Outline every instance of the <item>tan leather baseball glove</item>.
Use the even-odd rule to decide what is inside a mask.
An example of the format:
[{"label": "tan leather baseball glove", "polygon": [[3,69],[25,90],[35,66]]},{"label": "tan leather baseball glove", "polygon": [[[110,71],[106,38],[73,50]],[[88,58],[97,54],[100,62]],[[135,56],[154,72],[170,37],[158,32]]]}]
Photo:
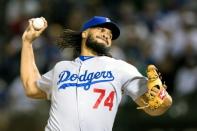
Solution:
[{"label": "tan leather baseball glove", "polygon": [[156,109],[162,105],[165,97],[166,97],[166,88],[167,88],[165,84],[163,84],[160,77],[160,73],[157,72],[157,68],[153,65],[148,65],[147,70],[147,75],[148,79],[147,86],[148,90],[147,93],[145,93],[146,98],[145,101],[143,99],[143,103],[146,105],[144,106],[136,108],[139,109],[143,109],[148,107],[150,109],[154,109],[152,110]]}]

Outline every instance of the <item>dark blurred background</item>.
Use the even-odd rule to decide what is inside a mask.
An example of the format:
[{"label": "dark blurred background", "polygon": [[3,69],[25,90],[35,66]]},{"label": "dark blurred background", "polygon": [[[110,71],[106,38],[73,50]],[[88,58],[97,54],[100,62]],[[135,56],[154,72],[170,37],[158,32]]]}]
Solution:
[{"label": "dark blurred background", "polygon": [[115,58],[122,59],[136,66],[144,76],[147,64],[155,64],[159,69],[168,88],[167,89],[172,96],[174,101],[172,107],[163,115],[159,117],[151,117],[139,110],[136,110],[136,104],[128,97],[124,95],[115,121],[113,131],[197,131],[197,38],[197,0],[104,0],[0,0],[0,93],[0,131],[43,131],[47,121],[50,102],[41,100],[33,100],[26,97],[21,84],[19,73],[20,60],[21,40],[22,34],[27,25],[28,18],[44,16],[49,25],[46,31],[34,42],[34,47],[36,62],[41,73],[44,73],[53,67],[56,62],[63,59],[72,60],[72,49],[67,49],[60,51],[54,44],[56,39],[65,27],[75,30],[79,30],[83,22],[95,15],[107,16],[117,22],[121,29],[121,35],[118,40],[114,41],[111,53]]}]

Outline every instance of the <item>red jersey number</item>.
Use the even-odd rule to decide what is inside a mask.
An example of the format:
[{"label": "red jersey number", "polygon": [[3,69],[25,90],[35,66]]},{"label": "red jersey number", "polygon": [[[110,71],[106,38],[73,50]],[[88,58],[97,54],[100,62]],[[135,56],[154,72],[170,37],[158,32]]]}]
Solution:
[{"label": "red jersey number", "polygon": [[[96,93],[99,93],[100,94],[93,107],[95,109],[97,109],[103,99],[104,99],[105,95],[105,89],[101,89],[95,88],[94,89],[93,91]],[[104,106],[108,107],[110,112],[112,110],[114,97],[115,91],[111,91],[107,97],[105,98],[104,102]]]}]

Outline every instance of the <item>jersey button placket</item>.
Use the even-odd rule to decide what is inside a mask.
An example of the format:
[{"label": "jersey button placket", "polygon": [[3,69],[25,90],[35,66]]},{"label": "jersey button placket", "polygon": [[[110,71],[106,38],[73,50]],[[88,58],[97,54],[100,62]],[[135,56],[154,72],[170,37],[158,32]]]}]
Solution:
[{"label": "jersey button placket", "polygon": [[[85,103],[84,104],[84,100],[81,99],[81,94],[83,87],[76,87],[76,94],[77,98],[78,110],[79,121],[80,131],[81,131],[85,130],[83,128],[84,118],[83,114],[85,113],[82,111],[82,107],[83,107]],[[78,76],[80,76],[84,73],[84,69],[83,68],[85,63],[82,61],[80,61],[80,66]],[[78,85],[81,83],[79,79],[77,82]]]}]

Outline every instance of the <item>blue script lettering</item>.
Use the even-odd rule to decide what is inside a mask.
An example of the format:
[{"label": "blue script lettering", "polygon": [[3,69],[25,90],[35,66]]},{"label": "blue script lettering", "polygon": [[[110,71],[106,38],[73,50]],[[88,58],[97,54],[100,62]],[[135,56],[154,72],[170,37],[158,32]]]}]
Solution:
[{"label": "blue script lettering", "polygon": [[[88,73],[88,70],[85,70],[84,74],[79,75],[77,74],[73,74],[69,71],[62,71],[59,75],[59,82],[58,80],[57,85],[60,87],[57,89],[66,89],[68,87],[83,87],[85,91],[86,90],[89,90],[90,86],[97,83],[113,81],[114,79],[114,77],[111,71],[92,72]],[[74,81],[78,83],[73,83]]]}]

